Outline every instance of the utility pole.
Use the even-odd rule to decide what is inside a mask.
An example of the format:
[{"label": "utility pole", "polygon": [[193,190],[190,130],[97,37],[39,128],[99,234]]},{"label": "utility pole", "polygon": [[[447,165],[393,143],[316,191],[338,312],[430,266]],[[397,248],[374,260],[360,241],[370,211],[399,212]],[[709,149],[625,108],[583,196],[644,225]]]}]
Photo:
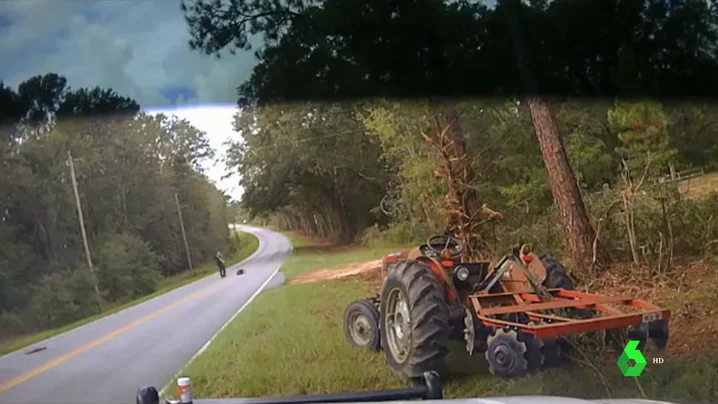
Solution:
[{"label": "utility pole", "polygon": [[194,270],[193,269],[191,258],[184,226],[182,214],[177,193],[175,193],[175,200],[177,208],[181,229],[184,243],[185,247],[190,271]]},{"label": "utility pole", "polygon": [[68,153],[68,161],[70,168],[72,185],[74,193],[78,215],[81,233],[88,266],[93,278],[95,292],[99,299],[100,295],[97,279],[95,275],[86,233],[83,215],[76,180],[73,159],[69,150]]}]

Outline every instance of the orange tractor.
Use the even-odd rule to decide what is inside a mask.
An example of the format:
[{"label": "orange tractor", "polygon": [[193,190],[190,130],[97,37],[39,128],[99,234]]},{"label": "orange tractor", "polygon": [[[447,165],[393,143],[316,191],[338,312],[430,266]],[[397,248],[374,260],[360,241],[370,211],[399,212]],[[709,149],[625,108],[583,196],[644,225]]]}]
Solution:
[{"label": "orange tractor", "polygon": [[492,374],[506,378],[514,378],[559,364],[569,355],[572,344],[566,337],[571,334],[604,332],[608,342],[617,343],[622,336],[639,341],[640,350],[650,338],[659,350],[667,346],[669,311],[628,296],[607,296],[577,292],[564,267],[548,255],[537,256],[525,245],[506,255],[493,266],[487,262],[461,262],[462,244],[452,236],[434,236],[418,247],[408,251],[387,255],[382,262],[383,284],[380,294],[374,298],[352,302],[345,311],[344,330],[350,344],[375,351],[383,351],[389,366],[398,377],[407,381],[421,378],[425,371],[443,372],[450,339],[463,341],[469,354],[482,351]]}]

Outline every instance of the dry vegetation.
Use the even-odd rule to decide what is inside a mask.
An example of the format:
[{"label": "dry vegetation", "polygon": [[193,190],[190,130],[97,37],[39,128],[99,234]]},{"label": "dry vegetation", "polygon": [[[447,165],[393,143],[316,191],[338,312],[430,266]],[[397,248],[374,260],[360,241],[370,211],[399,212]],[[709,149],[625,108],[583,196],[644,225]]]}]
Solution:
[{"label": "dry vegetation", "polygon": [[718,188],[718,172],[714,172],[697,177],[688,179],[679,183],[679,187],[682,193],[683,193],[688,197],[692,199],[699,199],[707,197],[712,192]]}]

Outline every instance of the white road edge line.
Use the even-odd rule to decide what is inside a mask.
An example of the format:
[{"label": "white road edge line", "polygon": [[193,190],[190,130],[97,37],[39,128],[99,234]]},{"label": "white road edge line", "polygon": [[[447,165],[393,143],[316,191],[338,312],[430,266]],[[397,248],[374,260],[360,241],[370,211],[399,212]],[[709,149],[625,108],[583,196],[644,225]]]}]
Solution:
[{"label": "white road edge line", "polygon": [[[170,381],[176,380],[185,369],[200,355],[206,350],[213,341],[232,321],[238,315],[251,303],[256,296],[260,294],[269,283],[277,274],[280,270],[283,264],[280,264],[254,293],[238,310],[230,319],[226,321],[222,327],[192,356],[189,360],[173,377]],[[168,385],[166,384],[159,393],[161,397],[165,392],[165,388]],[[289,256],[293,250],[293,246],[290,243]]]},{"label": "white road edge line", "polygon": [[[238,315],[245,309],[259,293],[261,293],[268,283],[274,278],[281,268],[281,265],[274,270],[271,274],[264,282],[244,304],[239,309],[230,319],[226,321],[222,327],[205,343],[174,376],[172,380],[177,379],[184,370],[200,355],[205,351],[214,340],[229,324]],[[161,395],[165,392],[164,388],[158,393]]]}]

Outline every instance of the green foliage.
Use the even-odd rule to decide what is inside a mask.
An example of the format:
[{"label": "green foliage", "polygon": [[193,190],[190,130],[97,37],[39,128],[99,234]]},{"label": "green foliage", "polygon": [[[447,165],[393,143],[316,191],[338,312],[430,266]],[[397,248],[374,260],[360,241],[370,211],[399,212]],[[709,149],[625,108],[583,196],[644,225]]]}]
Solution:
[{"label": "green foliage", "polygon": [[423,228],[438,231],[443,225],[443,197],[447,191],[447,186],[437,179],[434,173],[440,163],[438,152],[421,139],[425,124],[429,116],[428,105],[417,103],[388,103],[368,108],[360,116],[369,136],[378,138],[382,148],[381,160],[394,175],[393,188],[389,193],[395,212],[390,212],[401,221],[413,222],[418,221],[425,223]]},{"label": "green foliage", "polygon": [[[718,238],[718,221],[716,215],[718,204],[718,192],[713,192],[708,198],[696,200],[686,198],[675,186],[663,185],[646,189],[638,194],[634,201],[633,209],[636,220],[636,232],[641,250],[641,261],[656,267],[660,255],[665,259],[670,254],[677,256],[700,256],[714,252]],[[608,188],[606,191],[592,196],[587,201],[590,210],[593,214],[595,221],[601,220],[601,242],[616,260],[630,260],[629,244],[624,215],[625,211],[618,190]]]},{"label": "green foliage", "polygon": [[581,188],[587,190],[596,190],[604,184],[608,183],[614,179],[610,174],[615,166],[611,155],[606,152],[605,144],[599,139],[584,135],[580,133],[571,133],[566,138],[565,143],[566,151],[569,157],[570,162]]},{"label": "green foliage", "polygon": [[193,264],[199,265],[230,245],[226,198],[200,170],[202,161],[213,156],[206,134],[181,119],[143,113],[136,102],[109,89],[70,89],[64,77],[54,74],[31,77],[14,89],[0,85],[0,224],[0,312],[4,323],[13,325],[10,333],[31,331],[76,320],[96,311],[99,305],[95,300],[94,281],[83,267],[86,262],[68,164],[68,153],[72,154],[88,240],[105,304],[128,300],[154,291],[161,275],[169,276],[185,272],[188,268],[175,200],[177,194],[185,226]]},{"label": "green foliage", "polygon": [[562,104],[557,117],[557,122],[564,137],[563,142],[573,170],[581,189],[591,192],[601,189],[604,184],[612,184],[615,179],[615,173],[620,162],[618,156],[614,151],[618,140],[611,129],[606,111],[611,105],[603,100],[588,102],[570,101]]},{"label": "green foliage", "polygon": [[273,220],[281,227],[292,230],[300,229],[309,233],[345,242],[350,241],[375,219],[369,211],[380,202],[388,176],[377,162],[381,147],[370,138],[362,135],[362,127],[355,117],[354,105],[329,103],[321,104],[308,103],[278,105],[265,108],[244,108],[235,118],[235,129],[243,134],[243,143],[233,143],[228,152],[228,160],[242,175],[240,183],[244,188],[243,205],[252,217],[273,213],[277,215]]},{"label": "green foliage", "polygon": [[608,111],[608,120],[614,128],[621,143],[617,150],[627,162],[629,172],[637,181],[645,171],[653,176],[667,173],[669,163],[673,161],[677,152],[670,144],[670,140],[667,130],[667,123],[662,105],[658,102],[652,101],[633,101],[627,102],[617,101],[615,107]]},{"label": "green foliage", "polygon": [[678,161],[684,167],[696,166],[705,168],[709,171],[718,170],[718,143],[715,135],[718,130],[718,104],[705,102],[695,102],[681,101],[666,104],[666,116],[668,120],[668,129],[672,146],[678,151]]},{"label": "green foliage", "polygon": [[542,213],[537,207],[545,207],[550,205],[552,198],[548,181],[543,167],[525,167],[524,179],[512,184],[499,187],[499,191],[505,202],[505,207],[512,208],[510,212],[517,213],[523,210],[526,214],[535,213]]},{"label": "green foliage", "polygon": [[[379,176],[386,178],[386,189],[379,193],[353,194],[353,212],[369,228],[360,235],[363,244],[423,242],[430,234],[443,232],[445,186],[434,174],[440,163],[436,150],[422,140],[430,117],[428,104],[416,101],[373,100],[359,105],[355,116],[364,130],[357,129],[351,142],[335,144],[334,152],[338,155],[357,157],[355,144],[369,144],[379,148],[379,158],[371,177],[355,176],[352,181],[370,183]],[[511,101],[492,100],[452,104],[462,112],[461,124],[467,141],[468,152],[478,176],[475,185],[484,203],[503,214],[504,218],[484,235],[495,251],[502,252],[521,242],[531,242],[536,249],[562,255],[565,247],[548,180],[528,113]],[[612,258],[620,260],[630,258],[623,206],[617,189],[620,185],[619,166],[623,141],[615,129],[622,110],[605,101],[583,102],[569,101],[558,104],[558,121],[569,158],[583,192],[593,224],[600,229],[600,242]],[[308,181],[309,163],[304,166],[301,187],[286,180],[300,167],[294,163],[310,157],[313,164],[331,167],[336,161],[322,156],[303,144],[321,140],[311,137],[296,143],[286,143],[291,150],[289,160],[277,160],[278,156],[269,153],[261,154],[257,143],[244,146],[243,153],[252,157],[253,176],[264,193],[277,186],[276,201],[287,204],[275,209],[266,202],[271,199],[245,199],[245,203],[263,208],[262,214],[272,216],[271,224],[280,228],[305,229],[311,234],[338,238],[327,227],[335,226],[325,222],[326,203],[332,194],[329,187],[319,187]],[[642,186],[633,206],[642,259],[657,262],[659,256],[666,257],[671,244],[674,256],[703,254],[709,251],[716,220],[710,214],[710,200],[694,201],[672,191],[649,187],[656,179],[654,174]],[[696,122],[673,122],[661,136],[668,139],[681,127],[691,128]],[[639,142],[634,142],[632,161],[640,160]],[[676,157],[688,161],[691,155],[678,150]],[[670,220],[673,237],[671,242],[666,220]],[[315,177],[316,182],[326,184],[324,177]],[[265,132],[265,136],[273,136],[278,132]],[[675,155],[670,146],[666,155]],[[711,120],[704,116],[703,121],[709,125]],[[652,142],[642,147],[656,147]],[[261,194],[251,191],[251,198]],[[270,143],[271,137],[261,139]],[[676,113],[672,108],[665,113]]]},{"label": "green foliage", "polygon": [[33,299],[30,309],[32,320],[42,327],[55,327],[66,324],[97,313],[101,303],[94,291],[94,280],[88,268],[80,268],[46,276],[39,282],[33,294]]},{"label": "green foliage", "polygon": [[157,258],[148,245],[138,237],[127,234],[118,234],[111,237],[97,248],[98,281],[106,299],[110,301],[118,301],[122,299],[133,299],[154,292],[161,277]]},{"label": "green foliage", "polygon": [[[510,237],[549,238],[547,248],[560,249],[557,233],[553,233],[553,199],[530,117],[523,105],[507,96],[522,88],[506,17],[508,6],[520,7],[517,14],[539,89],[578,96],[568,100],[552,100],[563,142],[582,191],[587,195],[618,184],[621,155],[627,159],[633,175],[640,177],[650,154],[650,177],[666,172],[669,161],[689,166],[716,165],[716,112],[697,103],[663,105],[653,102],[578,101],[585,95],[619,95],[627,100],[634,94],[714,94],[718,88],[718,61],[715,57],[718,21],[715,5],[704,0],[658,1],[613,1],[608,8],[605,0],[567,1],[498,1],[491,9],[480,2],[441,1],[403,2],[324,0],[275,2],[260,0],[241,0],[221,3],[210,0],[186,0],[183,6],[193,49],[215,55],[251,48],[253,34],[265,40],[250,78],[239,88],[238,104],[244,108],[237,125],[246,137],[245,145],[235,145],[231,162],[244,176],[245,202],[252,215],[284,228],[299,229],[345,242],[362,227],[377,225],[370,233],[398,231],[400,239],[424,239],[428,234],[407,234],[439,231],[443,226],[445,185],[435,177],[437,153],[422,142],[421,135],[431,117],[428,98],[440,95],[489,94],[497,98],[455,102],[473,168],[481,201],[505,216],[492,241],[503,246]],[[323,109],[317,101],[339,98],[364,99],[355,117],[328,101]],[[347,165],[355,168],[348,187],[328,173],[346,173]],[[359,157],[369,154],[375,163],[370,171]],[[415,101],[397,102],[397,98],[414,97]]]},{"label": "green foliage", "polygon": [[[718,220],[716,220],[716,212],[718,212],[718,192],[711,193],[707,198],[695,201],[684,198],[674,191],[667,199],[666,207],[667,215],[672,225],[672,231],[675,242],[676,253],[686,255],[700,255],[715,254],[718,250]],[[659,215],[657,208],[653,215],[656,219],[647,221],[655,226],[662,222],[657,220]],[[653,234],[657,233],[659,229],[655,229]],[[658,243],[654,240],[653,247]],[[663,216],[662,209],[659,214]]]},{"label": "green foliage", "polygon": [[653,1],[615,0],[607,4],[605,0],[563,1],[496,1],[491,9],[482,2],[434,0],[420,2],[350,1],[340,0],[292,1],[240,0],[221,2],[210,0],[185,0],[183,9],[189,30],[191,47],[206,54],[219,55],[253,47],[251,36],[263,37],[265,46],[257,51],[258,61],[249,80],[239,88],[241,104],[379,96],[390,97],[419,97],[442,94],[463,95],[486,94],[503,96],[518,91],[521,86],[505,10],[512,5],[522,7],[517,14],[532,58],[538,87],[557,93],[580,96],[648,93],[666,95],[688,94],[713,96],[718,88],[715,45],[718,41],[718,13],[714,4],[703,0]]},{"label": "green foliage", "polygon": [[13,333],[17,333],[24,332],[27,326],[26,324],[18,313],[9,311],[2,310],[0,313],[0,331],[0,337],[7,337],[12,336]]},{"label": "green foliage", "polygon": [[377,225],[370,227],[363,232],[360,241],[362,245],[369,247],[375,247],[387,244],[394,245],[414,245],[423,243],[427,240],[427,235],[435,234],[435,231],[427,227],[425,223],[417,219],[410,219],[401,221],[397,221],[382,229]]},{"label": "green foliage", "polygon": [[250,214],[247,208],[243,206],[241,202],[237,201],[232,201],[229,206],[229,211],[228,212],[230,219],[234,221],[233,223],[242,224],[249,221],[251,218]]}]

